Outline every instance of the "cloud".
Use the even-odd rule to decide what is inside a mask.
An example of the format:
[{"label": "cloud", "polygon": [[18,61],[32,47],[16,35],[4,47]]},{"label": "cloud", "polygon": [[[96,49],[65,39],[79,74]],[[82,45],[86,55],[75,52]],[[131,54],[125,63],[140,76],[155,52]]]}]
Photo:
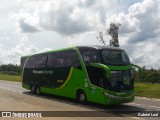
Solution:
[{"label": "cloud", "polygon": [[156,32],[160,27],[160,23],[159,10],[159,6],[160,4],[157,3],[157,1],[151,0],[147,0],[143,1],[144,2],[137,4],[139,3],[132,5],[129,9],[130,14],[134,17],[139,21],[139,25],[138,26],[140,31],[139,31],[134,35],[130,37],[130,40],[131,42],[136,41],[145,41],[151,38],[155,38],[157,37],[157,33]]},{"label": "cloud", "polygon": [[[69,2],[66,0],[57,1],[55,0],[46,0],[48,1],[40,0],[37,1],[33,0],[25,1],[20,0],[20,4],[23,6],[19,12],[20,13],[13,14],[14,17],[16,17],[21,32],[29,33],[41,31],[52,31],[56,32],[61,35],[69,36],[71,35],[82,34],[86,32],[90,32],[95,31],[101,27],[105,27],[105,26],[109,27],[109,24],[114,21],[122,24],[120,34],[124,34],[135,33],[130,38],[130,42],[131,42],[137,39],[137,41],[149,38],[149,37],[153,37],[157,34],[156,31],[159,27],[160,16],[158,15],[160,9],[158,0],[152,0],[134,1],[138,3],[133,3],[133,1],[127,2],[119,1],[121,2],[115,1],[111,1],[101,0],[101,2],[95,0],[89,1],[91,0],[78,0],[80,1],[72,0]],[[120,9],[118,12],[118,7],[122,7],[124,10]],[[129,5],[132,4],[128,9],[125,5]],[[147,24],[150,23],[150,25]]]},{"label": "cloud", "polygon": [[17,29],[18,27],[17,31],[19,32],[26,33],[32,33],[39,32],[40,30],[40,28],[36,25],[38,24],[38,20],[36,16],[34,16],[30,13],[33,13],[23,9],[20,9],[18,13],[10,14],[10,19],[16,21],[17,25]]},{"label": "cloud", "polygon": [[30,33],[31,32],[32,33],[40,31],[39,30],[33,26],[29,24],[22,19],[20,20],[19,21],[20,28],[24,28],[20,30],[25,33]]},{"label": "cloud", "polygon": [[156,38],[158,34],[157,33],[156,31],[158,31],[160,27],[160,18],[159,13],[160,9],[160,5],[159,1],[155,0],[144,0],[144,1],[136,3],[130,6],[128,10],[128,13],[120,12],[122,13],[115,14],[111,16],[111,19],[107,19],[107,23],[111,23],[109,22],[114,21],[120,23],[121,23],[122,26],[120,28],[120,34],[127,34],[132,33],[129,38],[128,40],[130,44],[137,42],[145,41],[151,38]]},{"label": "cloud", "polygon": [[[53,0],[18,0],[21,8],[17,13],[11,15],[16,20],[18,29],[23,34],[29,35],[32,40],[30,40],[30,43],[35,40],[39,40],[39,44],[42,42],[43,38],[48,39],[48,43],[51,43],[47,33],[52,34],[53,32],[53,38],[52,43],[54,43],[53,47],[58,46],[64,45],[64,41],[66,46],[69,45],[86,45],[95,43],[97,44],[99,42],[92,42],[96,40],[96,34],[94,34],[92,36],[84,36],[87,34],[95,32],[95,33],[100,29],[104,28],[108,28],[110,23],[113,22],[121,23],[119,38],[120,46],[126,50],[130,57],[132,62],[139,65],[144,66],[148,65],[156,67],[160,66],[158,63],[159,58],[158,55],[160,50],[159,46],[160,46],[159,38],[160,40],[160,17],[159,13],[160,9],[160,4],[159,0],[134,0],[129,1],[109,0],[100,0],[102,1],[94,0],[70,0],[70,2],[67,0],[59,0],[61,1]],[[30,45],[23,51],[33,51],[30,49],[36,50],[37,47]],[[26,46],[21,47],[17,45],[12,51],[16,51],[15,49],[21,49]],[[40,34],[43,34],[45,31],[46,35],[42,37]],[[32,33],[35,33],[38,32],[40,33],[32,35]],[[56,33],[58,37],[54,37]],[[109,40],[108,36],[107,38],[108,42]],[[18,54],[17,52],[14,53]]]},{"label": "cloud", "polygon": [[127,38],[127,40],[125,40],[121,46],[122,47],[126,50],[130,57],[132,62],[139,65],[144,66],[152,67],[156,68],[160,68],[160,64],[159,63],[160,57],[158,56],[160,49],[159,44],[160,46],[159,38],[160,40],[160,17],[159,13],[160,9],[160,2],[157,0],[143,0],[142,2],[138,2],[132,5],[128,8],[128,12],[123,12],[115,13],[109,18],[111,19],[106,19],[106,23],[109,27],[109,23],[113,21],[117,23],[121,23],[119,42],[123,41],[124,40],[120,38]]},{"label": "cloud", "polygon": [[[160,60],[159,51],[160,51],[159,44],[160,46],[159,38],[153,38],[148,41],[150,42],[144,42],[146,41],[139,43],[137,43],[133,45],[127,46],[129,45],[124,46],[124,47],[129,55],[131,59],[132,62],[142,66],[145,66],[150,68],[152,67],[158,69],[160,69],[160,65],[159,60]],[[151,41],[155,41],[155,43],[153,42]]]},{"label": "cloud", "polygon": [[23,6],[19,13],[13,14],[14,18],[16,16],[21,32],[29,32],[48,31],[52,31],[56,32],[61,35],[69,36],[71,35],[82,34],[86,32],[92,31],[97,29],[97,27],[105,25],[105,21],[106,13],[113,10],[109,10],[109,7],[110,9],[112,4],[111,0],[110,2],[103,0],[100,2],[96,0],[91,0],[93,1],[87,0],[81,0],[77,1],[75,0],[71,0],[69,3],[68,0],[60,0],[62,1],[50,0],[46,1],[40,0],[38,1],[30,0],[28,1],[20,1],[20,4]]},{"label": "cloud", "polygon": [[20,57],[24,55],[29,55],[35,53],[39,52],[38,51],[38,48],[32,45],[27,45],[28,40],[27,36],[22,36],[20,43],[18,44],[14,47],[7,50],[3,47],[5,46],[0,46],[0,53],[1,57],[5,60],[1,61],[0,60],[0,64],[6,64],[11,63],[16,64],[20,64]]}]

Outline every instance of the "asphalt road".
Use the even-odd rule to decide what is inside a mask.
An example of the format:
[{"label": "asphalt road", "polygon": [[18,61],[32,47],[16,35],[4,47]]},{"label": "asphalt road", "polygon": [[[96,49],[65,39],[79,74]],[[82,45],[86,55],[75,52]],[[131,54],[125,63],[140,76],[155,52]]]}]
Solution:
[{"label": "asphalt road", "polygon": [[[21,83],[0,80],[0,111],[56,111],[52,113],[47,113],[57,116],[59,116],[54,118],[56,119],[66,119],[68,116],[70,120],[75,119],[74,116],[76,119],[80,119],[97,120],[97,119],[104,120],[112,118],[113,119],[117,119],[121,120],[122,118],[120,117],[123,117],[123,119],[144,119],[148,120],[152,119],[154,120],[158,120],[160,117],[143,117],[137,116],[138,112],[136,111],[142,111],[138,114],[146,113],[150,113],[151,114],[156,113],[160,114],[160,99],[151,99],[139,97],[136,97],[135,101],[131,103],[124,104],[115,106],[104,106],[91,103],[90,103],[86,105],[81,105],[74,100],[69,99],[62,97],[46,95],[42,95],[40,96],[31,94],[28,90],[22,88]],[[57,111],[61,111],[62,112],[57,112]],[[68,111],[69,112],[64,112],[64,111]],[[106,112],[101,112],[101,111],[105,111]]]}]

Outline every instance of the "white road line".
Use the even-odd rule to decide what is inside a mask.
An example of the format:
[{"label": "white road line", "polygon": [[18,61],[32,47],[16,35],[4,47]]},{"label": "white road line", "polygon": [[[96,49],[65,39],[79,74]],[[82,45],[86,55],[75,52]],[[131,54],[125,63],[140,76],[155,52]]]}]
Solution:
[{"label": "white road line", "polygon": [[131,103],[127,103],[131,105],[142,106],[149,107],[156,108],[160,109],[160,107],[147,105],[143,104]]},{"label": "white road line", "polygon": [[119,114],[125,117],[130,117],[134,119],[142,120],[146,120],[144,118],[134,117],[127,115],[123,114]]},{"label": "white road line", "polygon": [[156,101],[160,101],[160,99],[152,98],[142,97],[136,96],[137,99],[141,99],[148,100]]},{"label": "white road line", "polygon": [[0,87],[2,89],[9,90],[10,91],[22,93],[21,91],[17,90],[11,89]]},{"label": "white road line", "polygon": [[132,117],[132,118],[140,120],[146,120],[144,118]]},{"label": "white road line", "polygon": [[152,106],[148,106],[151,107],[160,109],[160,107]]},{"label": "white road line", "polygon": [[141,104],[133,103],[129,103],[127,104],[134,105],[141,106],[145,104]]}]

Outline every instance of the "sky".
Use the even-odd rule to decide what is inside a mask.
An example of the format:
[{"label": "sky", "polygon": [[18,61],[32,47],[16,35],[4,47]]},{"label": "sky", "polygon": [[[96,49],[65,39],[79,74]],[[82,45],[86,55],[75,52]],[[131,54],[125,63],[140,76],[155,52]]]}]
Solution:
[{"label": "sky", "polygon": [[[25,55],[37,53],[45,51],[52,49],[56,49],[69,47],[79,45],[101,45],[101,43],[97,40],[97,36],[100,31],[104,32],[108,29],[111,22],[117,23],[121,24],[119,31],[119,41],[120,47],[124,49],[128,54],[132,63],[141,66],[146,66],[146,68],[151,68],[160,69],[160,0],[4,0],[0,6],[0,65],[9,63],[16,64],[20,64],[20,57]],[[109,44],[110,36],[106,34],[104,38],[107,44]]]}]

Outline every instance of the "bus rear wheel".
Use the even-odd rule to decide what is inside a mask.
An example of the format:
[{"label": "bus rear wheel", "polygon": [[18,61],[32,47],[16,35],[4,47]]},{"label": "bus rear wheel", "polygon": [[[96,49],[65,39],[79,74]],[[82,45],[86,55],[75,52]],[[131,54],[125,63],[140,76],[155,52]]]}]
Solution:
[{"label": "bus rear wheel", "polygon": [[30,88],[32,94],[35,94],[35,86],[33,85],[31,85]]},{"label": "bus rear wheel", "polygon": [[40,95],[41,94],[39,85],[36,85],[36,94]]},{"label": "bus rear wheel", "polygon": [[82,91],[78,91],[77,96],[77,101],[82,104],[86,104],[87,100],[86,94]]}]

